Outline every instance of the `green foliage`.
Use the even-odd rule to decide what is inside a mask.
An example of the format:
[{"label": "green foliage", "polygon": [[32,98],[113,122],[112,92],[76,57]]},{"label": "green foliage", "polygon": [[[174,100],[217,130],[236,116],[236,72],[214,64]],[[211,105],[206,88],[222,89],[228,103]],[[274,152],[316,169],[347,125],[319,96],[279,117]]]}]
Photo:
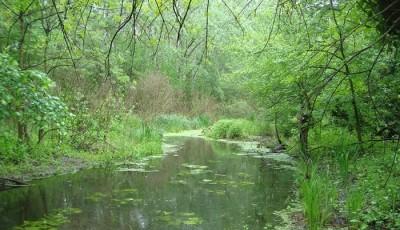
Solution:
[{"label": "green foliage", "polygon": [[23,230],[30,229],[34,230],[43,229],[56,229],[69,221],[70,216],[81,213],[81,210],[76,208],[65,208],[67,209],[59,210],[55,210],[51,212],[52,213],[38,220],[34,221],[24,221],[24,224],[13,229],[16,230]]},{"label": "green foliage", "polygon": [[193,118],[189,118],[181,115],[172,114],[170,115],[163,115],[156,117],[153,123],[156,126],[165,132],[176,132],[184,130],[197,129],[206,127],[210,124],[210,120],[207,116],[201,115]]},{"label": "green foliage", "polygon": [[256,113],[255,109],[251,107],[247,101],[243,100],[238,100],[240,101],[235,101],[231,104],[226,105],[223,109],[224,110],[223,112],[224,116],[232,118],[243,118],[252,119],[250,118],[256,114]]},{"label": "green foliage", "polygon": [[161,131],[152,124],[147,124],[137,117],[132,115],[128,115],[123,117],[119,120],[114,121],[111,130],[109,134],[109,144],[116,149],[114,149],[118,154],[120,158],[126,157],[131,158],[135,158],[162,153],[161,144]]},{"label": "green foliage", "polygon": [[256,124],[257,123],[252,121],[241,119],[222,119],[217,122],[210,127],[206,131],[206,135],[213,138],[217,139],[226,138],[230,139],[234,139],[247,138],[245,137],[260,135],[264,134],[265,129],[262,125]]},{"label": "green foliage", "polygon": [[0,137],[0,147],[1,151],[0,158],[0,162],[4,164],[17,164],[22,162],[26,159],[29,148],[26,144],[21,144],[17,137],[13,134],[5,130],[1,130]]},{"label": "green foliage", "polygon": [[54,84],[46,75],[38,71],[24,71],[20,69],[15,61],[6,54],[0,54],[0,121],[4,120],[13,119],[23,123],[30,123],[41,128],[54,128],[61,129],[65,128],[65,120],[72,116],[72,114],[68,112],[66,105],[57,97],[51,95],[50,91]]},{"label": "green foliage", "polygon": [[[3,0],[0,15],[0,51],[0,71],[0,163],[18,168],[26,164],[30,167],[44,161],[56,161],[66,154],[95,161],[110,162],[116,159],[128,159],[161,153],[161,133],[206,127],[217,118],[216,108],[220,108],[221,116],[228,118],[219,121],[206,130],[206,135],[215,138],[242,138],[275,133],[274,126],[285,143],[288,139],[290,147],[299,146],[300,134],[304,135],[301,146],[307,146],[306,163],[311,160],[316,164],[309,179],[299,181],[307,220],[312,228],[322,227],[332,210],[330,203],[334,193],[327,186],[330,182],[348,198],[343,209],[355,228],[399,228],[399,205],[397,160],[394,168],[389,154],[396,153],[397,149],[386,150],[385,145],[371,147],[369,142],[389,138],[398,138],[400,131],[400,83],[398,45],[397,29],[393,16],[398,4],[391,7],[378,1],[295,1],[271,1],[225,0],[224,4],[207,4],[211,1],[194,1],[183,22],[181,16],[188,1],[175,5],[156,0],[162,8],[156,6],[154,1],[144,1],[131,23],[138,23],[132,29],[120,28],[114,36],[103,36],[120,27],[131,6],[120,1],[104,0],[101,5],[105,8],[121,10],[106,12],[97,9],[99,1],[54,1],[22,1]],[[33,139],[21,141],[21,131],[47,136],[39,145]],[[393,178],[384,185],[387,168],[393,168]],[[66,9],[62,16],[63,26],[59,26],[59,17],[54,8]],[[183,29],[175,35],[177,19]],[[158,72],[161,78],[151,78],[151,73]],[[291,153],[298,155],[299,148],[291,148]],[[318,175],[327,170],[331,175]],[[362,198],[359,191],[367,191]],[[374,15],[383,8],[385,12]]]},{"label": "green foliage", "polygon": [[[397,161],[393,161],[396,157],[396,151],[388,151],[387,153],[375,155],[363,158],[357,161],[355,165],[355,172],[358,178],[356,182],[353,186],[353,190],[350,190],[347,207],[350,208],[348,217],[355,229],[398,229],[400,226],[400,208],[399,210],[400,198],[399,192],[400,186],[400,179],[399,175],[400,169],[398,166]],[[361,211],[355,212],[355,209],[360,209]]]},{"label": "green foliage", "polygon": [[331,216],[334,210],[333,208],[336,201],[337,195],[336,188],[332,184],[328,177],[320,173],[315,166],[311,165],[308,169],[303,170],[309,170],[309,178],[305,178],[303,177],[299,183],[300,189],[300,196],[303,203],[304,211],[307,222],[308,229],[314,230],[322,228],[327,222]]},{"label": "green foliage", "polygon": [[357,229],[360,227],[360,223],[357,217],[362,210],[364,206],[364,201],[365,197],[364,196],[364,192],[359,189],[354,188],[349,191],[348,192],[346,199],[346,206],[345,204],[346,210],[346,214],[349,221],[353,229]]}]

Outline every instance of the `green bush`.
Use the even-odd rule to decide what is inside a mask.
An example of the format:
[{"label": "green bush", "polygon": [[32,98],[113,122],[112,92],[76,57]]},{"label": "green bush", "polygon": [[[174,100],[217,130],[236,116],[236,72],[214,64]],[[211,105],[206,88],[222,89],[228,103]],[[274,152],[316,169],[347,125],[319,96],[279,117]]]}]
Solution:
[{"label": "green bush", "polygon": [[206,131],[206,135],[213,138],[227,138],[227,134],[230,126],[232,122],[231,120],[220,120],[212,126]]},{"label": "green bush", "polygon": [[224,119],[218,121],[212,126],[206,130],[206,135],[213,138],[217,139],[224,138],[236,139],[245,138],[250,136],[263,135],[265,130],[264,126],[256,125],[256,122],[251,121],[242,119]]},{"label": "green bush", "polygon": [[5,132],[1,134],[0,135],[0,162],[5,163],[17,164],[25,160],[27,156],[28,149],[27,145],[21,143],[16,137],[16,135],[12,134],[9,132]]},{"label": "green bush", "polygon": [[227,131],[226,136],[227,138],[234,139],[241,138],[245,136],[244,129],[243,125],[241,123],[237,122],[233,122],[229,127]]},{"label": "green bush", "polygon": [[356,136],[347,129],[346,128],[332,127],[325,127],[321,129],[313,129],[310,133],[309,139],[310,147],[325,147],[325,149],[331,149],[331,152],[337,152],[338,150],[342,151],[348,151],[353,144],[358,142]]}]

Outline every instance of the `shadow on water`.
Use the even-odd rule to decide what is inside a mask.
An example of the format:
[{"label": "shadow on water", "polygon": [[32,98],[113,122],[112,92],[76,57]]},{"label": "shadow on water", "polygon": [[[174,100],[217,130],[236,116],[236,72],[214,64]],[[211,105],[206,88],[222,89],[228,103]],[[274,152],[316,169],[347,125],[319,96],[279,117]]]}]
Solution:
[{"label": "shadow on water", "polygon": [[179,143],[183,147],[176,153],[172,153],[163,158],[148,161],[158,171],[148,172],[122,172],[99,169],[85,170],[75,174],[53,177],[35,182],[34,186],[6,191],[0,193],[0,229],[9,229],[35,226],[39,228],[79,229],[258,229],[279,224],[279,218],[272,213],[286,207],[293,182],[292,171],[284,167],[279,167],[279,163],[272,160],[240,156],[233,154],[240,151],[236,145],[209,141],[198,138],[175,137],[167,139],[168,143]]}]

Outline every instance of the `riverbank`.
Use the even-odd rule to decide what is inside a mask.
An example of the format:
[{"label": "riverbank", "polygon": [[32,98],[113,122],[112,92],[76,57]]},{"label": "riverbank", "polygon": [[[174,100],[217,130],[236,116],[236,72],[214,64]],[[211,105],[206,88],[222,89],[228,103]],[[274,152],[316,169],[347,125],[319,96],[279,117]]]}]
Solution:
[{"label": "riverbank", "polygon": [[[243,150],[243,154],[266,154],[271,152],[271,148],[265,147],[265,143],[271,143],[270,138],[265,137],[255,136],[233,140],[234,139],[216,139],[205,136],[205,129],[198,129],[196,130],[185,130],[177,132],[169,132],[162,134],[162,138],[157,138],[151,142],[145,141],[140,144],[139,148],[150,149],[150,152],[144,152],[147,150],[140,150],[134,143],[129,146],[125,143],[124,148],[120,151],[112,146],[117,144],[109,144],[109,149],[95,152],[77,151],[67,147],[63,147],[53,150],[54,154],[40,155],[40,159],[34,156],[30,156],[17,164],[4,164],[0,165],[0,178],[8,178],[19,181],[24,182],[56,175],[74,173],[80,170],[84,169],[104,167],[111,167],[124,162],[132,162],[139,161],[147,156],[171,153],[178,151],[177,146],[166,144],[163,139],[170,137],[190,137],[199,138],[238,145]],[[285,155],[275,153],[268,157],[290,161],[290,159]],[[126,142],[126,140],[120,140],[119,146],[121,146],[121,141]],[[134,151],[130,152],[126,149]],[[153,147],[146,147],[150,145]]]},{"label": "riverbank", "polygon": [[146,121],[136,116],[128,114],[113,121],[107,133],[87,133],[81,137],[79,136],[62,136],[62,143],[59,138],[46,138],[40,143],[33,142],[33,140],[26,144],[22,144],[11,135],[4,136],[0,136],[0,145],[1,149],[0,162],[0,178],[8,178],[27,182],[31,180],[55,175],[71,173],[84,169],[98,167],[111,167],[115,164],[126,161],[130,162],[139,160],[145,157],[153,155],[159,155],[163,153],[163,134],[170,132],[176,132],[188,129],[201,128],[208,125],[208,120],[196,118],[187,118],[183,116],[173,115],[164,115],[151,121]]}]

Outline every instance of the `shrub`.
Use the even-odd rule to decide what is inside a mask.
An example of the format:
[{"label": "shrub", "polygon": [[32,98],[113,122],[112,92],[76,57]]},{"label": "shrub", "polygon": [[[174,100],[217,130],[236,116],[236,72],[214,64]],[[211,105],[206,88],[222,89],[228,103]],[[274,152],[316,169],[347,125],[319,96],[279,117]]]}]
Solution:
[{"label": "shrub", "polygon": [[217,122],[206,131],[206,135],[210,137],[218,139],[219,138],[229,138],[233,139],[244,138],[254,135],[262,135],[264,130],[263,126],[257,126],[255,122],[242,119],[224,119]]},{"label": "shrub", "polygon": [[24,144],[23,144],[17,139],[15,135],[14,135],[9,132],[5,132],[1,134],[0,135],[0,162],[7,163],[17,164],[23,161],[27,158],[27,152],[28,146]]},{"label": "shrub", "polygon": [[232,139],[241,138],[245,136],[244,132],[244,128],[241,123],[237,122],[233,122],[229,127],[226,134],[226,137]]},{"label": "shrub", "polygon": [[227,133],[232,121],[230,120],[220,120],[212,126],[206,131],[206,135],[210,137],[218,139],[219,138],[227,138]]}]

